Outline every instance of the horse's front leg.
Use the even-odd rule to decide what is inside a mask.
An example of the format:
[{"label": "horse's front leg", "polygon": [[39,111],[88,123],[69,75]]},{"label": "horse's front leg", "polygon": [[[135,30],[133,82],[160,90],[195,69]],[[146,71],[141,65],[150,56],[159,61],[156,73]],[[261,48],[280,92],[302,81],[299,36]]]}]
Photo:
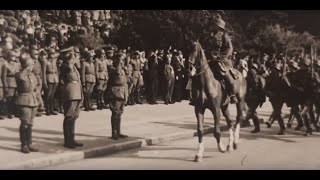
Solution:
[{"label": "horse's front leg", "polygon": [[204,115],[205,109],[200,108],[196,107],[195,108],[195,112],[197,119],[197,132],[199,145],[198,150],[197,156],[196,154],[195,158],[195,162],[201,162],[203,157],[204,149],[203,135],[203,131]]},{"label": "horse's front leg", "polygon": [[223,153],[227,150],[226,149],[224,145],[221,141],[220,123],[220,108],[215,107],[210,111],[212,111],[214,118],[214,123],[215,125],[213,134],[216,139],[218,146],[219,151]]},{"label": "horse's front leg", "polygon": [[227,150],[231,152],[231,151],[235,150],[233,149],[234,137],[232,122],[230,118],[229,109],[228,110],[228,105],[224,105],[226,106],[222,106],[221,109],[222,112],[224,117],[225,117],[229,131],[229,142],[227,146]]}]

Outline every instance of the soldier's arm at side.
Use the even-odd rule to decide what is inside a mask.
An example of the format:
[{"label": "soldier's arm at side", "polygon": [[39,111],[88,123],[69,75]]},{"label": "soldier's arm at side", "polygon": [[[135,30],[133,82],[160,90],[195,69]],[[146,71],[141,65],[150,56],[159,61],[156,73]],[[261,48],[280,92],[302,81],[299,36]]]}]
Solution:
[{"label": "soldier's arm at side", "polygon": [[86,67],[85,62],[82,63],[81,72],[81,81],[83,86],[85,86],[85,65]]},{"label": "soldier's arm at side", "polygon": [[7,70],[6,65],[3,65],[2,68],[2,77],[1,75],[2,79],[1,79],[3,83],[3,88],[5,92],[6,93],[8,89],[7,90],[8,86],[6,78],[7,80]]},{"label": "soldier's arm at side", "polygon": [[42,77],[43,83],[43,87],[45,88],[49,87],[47,86],[46,71],[46,60],[44,60],[42,64],[42,69],[43,79]]},{"label": "soldier's arm at side", "polygon": [[99,67],[98,63],[98,60],[96,59],[94,64],[95,70],[95,74],[97,81],[98,79],[98,75],[99,71],[98,73],[99,70],[98,65]]}]

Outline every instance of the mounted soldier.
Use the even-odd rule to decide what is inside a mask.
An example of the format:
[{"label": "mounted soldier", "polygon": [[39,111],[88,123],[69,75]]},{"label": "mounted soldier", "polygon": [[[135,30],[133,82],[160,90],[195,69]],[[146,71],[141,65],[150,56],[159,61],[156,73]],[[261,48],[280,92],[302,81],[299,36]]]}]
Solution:
[{"label": "mounted soldier", "polygon": [[225,22],[219,17],[216,21],[209,38],[205,40],[204,44],[206,56],[207,55],[210,66],[213,71],[216,78],[225,81],[225,87],[230,97],[231,104],[235,104],[239,101],[235,95],[235,91],[233,81],[239,77],[235,74],[233,70],[233,64],[231,59],[233,50],[233,46],[231,40],[231,38],[227,32],[225,26]]}]

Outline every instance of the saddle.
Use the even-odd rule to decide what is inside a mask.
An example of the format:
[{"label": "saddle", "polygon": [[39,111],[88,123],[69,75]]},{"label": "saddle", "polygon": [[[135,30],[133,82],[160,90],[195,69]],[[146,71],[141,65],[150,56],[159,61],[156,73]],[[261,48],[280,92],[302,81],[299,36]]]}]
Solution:
[{"label": "saddle", "polygon": [[239,78],[239,74],[235,69],[231,67],[227,68],[223,62],[221,61],[219,61],[218,64],[218,69],[221,74],[221,75],[225,76],[228,70],[229,70],[229,72],[233,78],[235,80]]}]

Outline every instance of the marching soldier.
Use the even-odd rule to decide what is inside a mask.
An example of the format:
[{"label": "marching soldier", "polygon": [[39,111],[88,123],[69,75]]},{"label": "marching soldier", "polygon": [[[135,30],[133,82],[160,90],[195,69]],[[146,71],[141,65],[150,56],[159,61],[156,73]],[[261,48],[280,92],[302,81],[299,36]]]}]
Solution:
[{"label": "marching soldier", "polygon": [[131,100],[133,103],[134,104],[143,104],[140,99],[140,92],[143,85],[143,79],[141,73],[141,68],[142,66],[140,58],[140,54],[137,50],[136,53],[135,51],[131,60],[131,64],[133,68],[133,88],[131,94]]},{"label": "marching soldier", "polygon": [[247,87],[246,102],[249,108],[247,113],[246,120],[247,121],[252,118],[255,128],[251,133],[256,133],[260,132],[260,127],[258,115],[256,111],[259,105],[262,106],[262,105],[265,101],[265,95],[263,91],[264,89],[265,82],[263,78],[258,74],[258,66],[257,64],[253,64],[246,79],[247,79]]},{"label": "marching soldier", "polygon": [[84,96],[84,103],[85,111],[93,111],[95,110],[92,106],[90,102],[90,98],[93,91],[93,90],[96,80],[95,68],[94,61],[93,56],[94,58],[94,53],[90,51],[88,51],[85,55],[85,60],[82,65],[81,70],[81,75],[83,88]]},{"label": "marching soldier", "polygon": [[173,67],[171,66],[171,62],[172,54],[169,52],[168,52],[165,59],[166,64],[165,65],[164,70],[165,94],[165,101],[164,101],[166,105],[171,104],[173,104],[172,100],[172,96],[173,90],[175,79],[175,75]]},{"label": "marching soldier", "polygon": [[81,102],[83,98],[80,74],[77,69],[75,65],[76,61],[73,57],[73,48],[71,47],[61,51],[63,54],[64,62],[61,66],[61,70],[60,76],[61,82],[63,86],[64,104],[64,120],[63,124],[64,140],[64,147],[72,149],[83,146],[83,144],[75,141],[75,121],[79,118]]},{"label": "marching soldier", "polygon": [[38,85],[38,80],[32,72],[34,66],[34,62],[28,55],[24,54],[21,59],[21,64],[22,70],[18,73],[16,75],[17,90],[18,94],[15,102],[17,106],[19,111],[18,116],[21,122],[19,132],[20,130],[21,152],[25,153],[36,152],[39,150],[32,146],[32,128],[34,119],[37,113],[38,105],[37,94],[36,96]]},{"label": "marching soldier", "polygon": [[7,83],[6,78],[7,74],[6,61],[3,59],[2,48],[0,48],[0,120],[4,119],[4,117],[2,116],[4,112],[3,111],[5,108],[5,92],[7,92]]},{"label": "marching soldier", "polygon": [[95,61],[95,70],[97,85],[97,109],[101,110],[107,107],[105,105],[104,103],[103,94],[106,89],[107,89],[107,85],[109,77],[108,72],[108,66],[107,62],[105,58],[105,52],[102,48],[100,51],[100,49],[96,51],[97,57]]},{"label": "marching soldier", "polygon": [[59,83],[58,71],[57,66],[57,60],[56,53],[55,49],[51,48],[48,53],[48,59],[44,61],[42,66],[43,74],[43,85],[45,92],[45,99],[46,111],[46,115],[57,115],[57,114],[54,110],[54,97],[58,83]]},{"label": "marching soldier", "polygon": [[21,64],[17,62],[16,55],[14,51],[10,51],[9,54],[8,62],[6,64],[7,74],[6,78],[7,84],[8,89],[5,95],[6,97],[8,113],[8,118],[11,119],[14,117],[15,111],[14,113],[15,107],[14,102],[14,98],[16,95],[16,91],[17,85],[15,75],[19,72],[21,67],[20,65]]},{"label": "marching soldier", "polygon": [[110,109],[112,112],[111,120],[112,132],[112,139],[116,140],[119,138],[125,138],[129,136],[121,134],[121,116],[124,110],[124,105],[126,97],[125,89],[126,81],[126,75],[123,69],[123,61],[125,56],[124,55],[119,53],[114,57],[113,68],[110,73],[110,81],[111,89],[110,87],[111,93]]},{"label": "marching soldier", "polygon": [[36,88],[37,90],[36,95],[38,102],[39,105],[36,116],[41,116],[41,113],[39,113],[44,111],[44,104],[42,98],[41,91],[42,93],[42,78],[43,78],[41,65],[39,61],[39,54],[38,50],[32,50],[30,55],[34,62],[34,66],[32,71],[35,76],[37,80],[37,84]]}]

